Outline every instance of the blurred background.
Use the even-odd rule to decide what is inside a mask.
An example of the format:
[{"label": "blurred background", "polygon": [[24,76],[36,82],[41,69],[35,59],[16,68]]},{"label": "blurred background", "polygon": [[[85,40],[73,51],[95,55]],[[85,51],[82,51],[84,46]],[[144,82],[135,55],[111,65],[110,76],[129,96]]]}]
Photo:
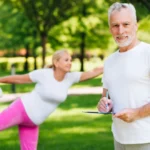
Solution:
[{"label": "blurred background", "polygon": [[[66,49],[71,53],[73,60],[72,71],[83,71],[91,69],[97,66],[102,65],[106,57],[117,50],[117,46],[111,36],[109,30],[107,16],[107,12],[110,5],[117,1],[113,0],[34,0],[0,0],[0,77],[3,76],[13,74],[21,74],[44,67],[47,64],[51,64],[51,55],[57,50],[62,49]],[[113,138],[111,134],[111,116],[95,115],[86,115],[82,113],[82,110],[96,110],[96,106],[101,96],[101,92],[97,95],[69,96],[66,102],[60,105],[58,109],[54,113],[41,127],[39,142],[39,150],[46,150],[50,149],[55,150],[98,150],[102,149],[109,150],[113,150]],[[140,40],[150,43],[150,0],[118,0],[118,2],[123,2],[132,3],[135,7],[137,11],[138,26],[139,28],[137,33]],[[15,150],[19,149],[19,144],[17,132],[17,128],[15,127],[0,133],[0,149],[7,150]],[[33,89],[34,84],[27,85],[14,85],[0,84],[5,94],[8,93],[21,93],[28,92]],[[94,87],[101,86],[101,76],[99,77],[73,86],[72,88]],[[0,109],[2,110],[7,107],[9,103],[1,103]]]},{"label": "blurred background", "polygon": [[[85,70],[84,62],[88,61],[92,58],[98,58],[102,61],[106,56],[115,51],[117,47],[112,38],[109,32],[107,18],[107,12],[108,8],[112,3],[117,1],[111,0],[72,0],[70,1],[64,0],[0,0],[0,69],[4,71],[10,70],[12,64],[15,64],[16,70],[19,71],[30,71],[34,69],[40,68],[47,64],[51,64],[51,56],[53,52],[59,49],[68,49],[72,55],[74,60],[78,59],[80,65],[78,69],[82,71]],[[130,2],[134,4],[136,8],[137,12],[138,22],[139,27],[138,34],[139,39],[150,43],[150,37],[149,39],[150,31],[150,1],[146,0],[141,0],[140,2],[135,0],[123,0],[120,2]]]}]

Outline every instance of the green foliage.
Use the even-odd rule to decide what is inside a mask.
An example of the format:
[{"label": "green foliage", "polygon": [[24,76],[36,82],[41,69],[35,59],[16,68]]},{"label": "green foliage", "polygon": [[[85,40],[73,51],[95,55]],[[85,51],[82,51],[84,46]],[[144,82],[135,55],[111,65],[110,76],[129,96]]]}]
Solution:
[{"label": "green foliage", "polygon": [[150,25],[150,15],[146,17],[140,21],[139,22],[138,26],[139,26],[138,36],[140,40],[150,43],[149,32],[150,34],[150,27],[149,29]]},{"label": "green foliage", "polygon": [[[117,1],[111,0],[106,1],[102,0],[78,0],[74,1],[60,0],[39,0],[35,1],[25,0],[1,0],[0,3],[0,49],[4,49],[6,51],[10,51],[6,54],[9,56],[15,56],[16,51],[21,48],[26,48],[29,52],[26,57],[31,56],[35,57],[43,55],[42,59],[40,63],[42,64],[44,58],[45,60],[46,55],[51,54],[54,50],[62,48],[67,48],[73,52],[80,54],[82,56],[84,61],[85,53],[91,50],[94,55],[102,55],[106,56],[113,52],[116,48],[115,42],[113,41],[112,37],[109,32],[107,17],[107,13],[109,6],[113,3]],[[137,10],[138,21],[140,25],[139,32],[139,37],[143,40],[149,42],[148,38],[149,28],[148,21],[148,17],[146,24],[142,23],[149,14],[149,2],[142,0],[140,2],[137,0],[119,0],[122,2],[132,2],[135,6]],[[49,45],[47,48],[46,44]],[[42,49],[41,51],[38,49]]]},{"label": "green foliage", "polygon": [[82,33],[85,33],[85,48],[89,50],[90,49],[94,49],[99,47],[99,49],[107,49],[108,43],[109,45],[109,40],[110,36],[108,28],[107,15],[108,4],[105,1],[101,0],[94,0],[96,1],[89,0],[85,0],[80,2],[81,3],[76,9],[78,10],[76,14],[71,17],[66,21],[54,27],[50,32],[51,36],[56,34],[60,35],[56,37],[56,41],[59,41],[56,47],[61,46],[61,43],[64,43],[64,47],[70,47],[75,49],[73,50],[75,50],[79,49],[80,45],[82,39],[81,38]]},{"label": "green foliage", "polygon": [[[11,49],[15,49],[26,48],[26,45],[29,45],[32,41],[33,43],[33,38],[34,38],[32,34],[33,30],[33,27],[31,26],[31,22],[27,19],[23,12],[21,11],[17,8],[13,6],[13,3],[8,3],[6,1],[2,2],[1,1],[0,9],[0,13],[3,14],[1,18],[0,16],[0,26],[2,34],[1,33],[0,39],[1,37],[0,48]],[[10,53],[11,54],[10,56],[14,55]]]}]

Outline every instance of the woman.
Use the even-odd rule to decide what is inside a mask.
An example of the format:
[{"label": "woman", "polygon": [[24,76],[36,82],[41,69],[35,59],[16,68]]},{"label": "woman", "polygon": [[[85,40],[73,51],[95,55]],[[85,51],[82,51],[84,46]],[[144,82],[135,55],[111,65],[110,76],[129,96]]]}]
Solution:
[{"label": "woman", "polygon": [[12,83],[19,84],[30,83],[35,82],[36,83],[35,87],[32,92],[26,94],[17,99],[5,110],[0,114],[0,130],[3,130],[12,126],[18,125],[19,129],[19,135],[21,147],[21,150],[36,150],[38,141],[38,133],[39,125],[55,110],[58,105],[66,99],[68,89],[72,84],[93,78],[103,73],[103,67],[95,68],[94,70],[86,72],[70,72],[72,62],[71,61],[71,57],[66,50],[61,50],[56,52],[53,56],[52,61],[52,65],[48,68],[41,69],[33,71],[28,74],[8,76],[0,78],[0,83]]}]

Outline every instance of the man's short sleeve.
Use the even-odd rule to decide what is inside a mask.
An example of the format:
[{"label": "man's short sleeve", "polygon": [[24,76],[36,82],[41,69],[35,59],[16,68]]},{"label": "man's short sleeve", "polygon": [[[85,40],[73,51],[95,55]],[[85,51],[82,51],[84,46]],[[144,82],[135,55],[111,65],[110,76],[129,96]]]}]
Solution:
[{"label": "man's short sleeve", "polygon": [[104,71],[102,79],[103,87],[103,88],[108,89],[108,85],[107,84],[105,74],[106,66],[106,62],[105,60],[104,67]]},{"label": "man's short sleeve", "polygon": [[106,82],[104,74],[102,78],[103,88],[108,89],[107,83]]}]

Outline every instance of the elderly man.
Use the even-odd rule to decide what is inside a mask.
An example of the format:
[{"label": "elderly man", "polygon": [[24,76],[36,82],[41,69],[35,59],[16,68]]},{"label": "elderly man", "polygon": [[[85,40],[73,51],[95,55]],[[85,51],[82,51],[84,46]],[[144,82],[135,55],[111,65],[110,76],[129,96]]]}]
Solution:
[{"label": "elderly man", "polygon": [[[112,130],[114,139],[115,150],[150,150],[150,45],[146,43],[139,41],[136,34],[137,28],[136,10],[132,4],[122,3],[113,3],[108,12],[108,18],[110,31],[113,37],[119,48],[116,52],[109,56],[105,62],[104,66],[103,85],[104,89],[103,90],[102,98],[98,104],[98,110],[102,112],[112,111],[114,113],[113,118]],[[109,100],[106,96],[106,92],[109,92]]]}]

